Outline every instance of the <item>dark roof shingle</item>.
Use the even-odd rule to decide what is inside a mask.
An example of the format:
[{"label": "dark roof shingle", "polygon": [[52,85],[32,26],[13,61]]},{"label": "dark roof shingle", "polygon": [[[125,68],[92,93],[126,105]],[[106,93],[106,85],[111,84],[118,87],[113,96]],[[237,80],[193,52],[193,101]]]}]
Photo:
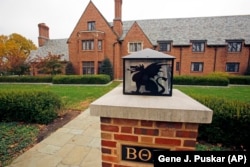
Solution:
[{"label": "dark roof shingle", "polygon": [[33,59],[37,58],[37,56],[41,57],[45,57],[49,55],[47,54],[50,53],[56,55],[62,55],[61,60],[64,61],[69,61],[68,45],[67,42],[68,39],[51,39],[47,41],[44,46],[40,47],[36,50],[32,50],[28,58],[28,60],[32,61]]},{"label": "dark roof shingle", "polygon": [[[206,40],[208,45],[225,45],[227,40],[245,40],[245,44],[250,44],[250,33],[249,29],[250,25],[250,15],[241,15],[237,16],[231,16],[209,17],[185,18],[165,19],[140,20],[136,21],[150,40],[153,45],[157,45],[157,41],[162,40],[166,40],[173,41],[173,45],[189,45],[191,40]],[[124,21],[123,23],[124,33],[120,40],[122,40],[135,21]]]}]

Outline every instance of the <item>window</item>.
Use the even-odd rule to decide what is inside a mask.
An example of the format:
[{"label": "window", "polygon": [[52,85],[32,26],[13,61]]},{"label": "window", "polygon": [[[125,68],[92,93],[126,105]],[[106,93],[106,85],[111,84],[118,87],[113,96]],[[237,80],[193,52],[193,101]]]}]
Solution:
[{"label": "window", "polygon": [[241,52],[242,44],[242,42],[228,42],[228,52]]},{"label": "window", "polygon": [[95,26],[95,22],[94,21],[90,21],[89,23],[88,21],[88,31],[91,31],[96,30]]},{"label": "window", "polygon": [[169,42],[159,42],[159,51],[163,51],[170,52],[171,50],[171,43]]},{"label": "window", "polygon": [[85,50],[94,50],[94,40],[83,40],[82,43],[82,49]]},{"label": "window", "polygon": [[192,45],[192,51],[195,52],[204,52],[205,48],[205,42],[193,42]]},{"label": "window", "polygon": [[101,51],[102,49],[102,40],[98,40],[98,50]]},{"label": "window", "polygon": [[176,71],[180,71],[180,62],[176,62]]},{"label": "window", "polygon": [[138,42],[133,42],[135,43],[129,43],[129,52],[136,52],[142,50],[142,43]]},{"label": "window", "polygon": [[226,63],[226,72],[239,72],[239,65],[241,64],[237,63]]},{"label": "window", "polygon": [[203,70],[203,63],[201,62],[192,62],[191,65],[191,71],[194,72],[202,72]]},{"label": "window", "polygon": [[82,63],[83,74],[94,74],[94,62],[92,61],[87,61]]}]

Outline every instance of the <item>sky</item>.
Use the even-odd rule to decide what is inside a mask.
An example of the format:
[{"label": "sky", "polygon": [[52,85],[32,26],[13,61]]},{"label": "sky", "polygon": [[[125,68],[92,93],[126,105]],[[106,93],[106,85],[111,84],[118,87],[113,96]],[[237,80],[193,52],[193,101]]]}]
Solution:
[{"label": "sky", "polygon": [[[17,33],[33,41],[37,46],[38,30],[38,23],[44,23],[50,27],[50,39],[68,38],[72,32],[82,14],[90,1],[91,0],[0,0],[0,35],[9,35],[13,33]],[[250,15],[250,0],[123,0],[122,13],[122,21],[133,20],[138,20],[168,18],[176,18],[199,17],[217,16],[238,15]],[[114,0],[92,0],[92,1],[103,15],[107,21],[112,22],[114,17]]]}]

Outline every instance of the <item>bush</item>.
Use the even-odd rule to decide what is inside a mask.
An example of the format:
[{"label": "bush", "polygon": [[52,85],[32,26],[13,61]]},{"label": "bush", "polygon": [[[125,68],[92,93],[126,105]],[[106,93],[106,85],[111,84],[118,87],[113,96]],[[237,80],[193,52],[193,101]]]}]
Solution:
[{"label": "bush", "polygon": [[46,124],[52,121],[57,117],[57,113],[62,106],[62,102],[59,97],[54,94],[50,92],[32,91],[7,91],[2,91],[4,92],[0,92],[0,121],[8,121],[6,122],[18,121],[30,123],[41,123]]},{"label": "bush", "polygon": [[229,84],[229,80],[225,77],[213,76],[174,76],[173,80],[173,84],[180,85],[199,85],[216,86],[227,86]]},{"label": "bush", "polygon": [[230,84],[237,84],[246,85],[250,85],[250,76],[230,76],[228,77]]},{"label": "bush", "polygon": [[209,97],[201,96],[194,96],[195,100],[196,99],[213,110],[213,119],[211,124],[204,124],[200,125],[199,130],[199,134],[198,139],[205,140],[211,143],[221,143],[225,146],[235,146],[239,147],[244,146],[245,149],[250,150],[250,143],[249,145],[250,138],[250,133],[249,135],[250,127],[250,104],[237,101],[233,101],[220,98]]},{"label": "bush", "polygon": [[0,82],[18,82],[33,83],[51,83],[52,81],[52,76],[1,76],[0,78]]},{"label": "bush", "polygon": [[105,74],[110,76],[111,80],[113,80],[113,75],[114,71],[113,73],[113,68],[111,63],[109,59],[110,58],[105,58],[102,62],[100,68],[100,74]]},{"label": "bush", "polygon": [[66,75],[60,75],[53,77],[53,84],[105,84],[111,81],[110,76],[106,75]]}]

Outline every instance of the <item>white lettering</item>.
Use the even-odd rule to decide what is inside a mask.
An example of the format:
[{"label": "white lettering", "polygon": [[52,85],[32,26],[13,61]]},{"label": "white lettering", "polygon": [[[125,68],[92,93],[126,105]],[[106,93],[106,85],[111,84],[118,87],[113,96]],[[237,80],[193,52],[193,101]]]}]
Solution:
[{"label": "white lettering", "polygon": [[225,157],[216,157],[212,155],[211,155],[208,157],[203,157],[199,155],[194,155],[194,162],[224,162],[225,161]]},{"label": "white lettering", "polygon": [[164,155],[160,155],[159,157],[158,155],[158,161],[161,162],[181,162],[181,157],[165,157]]}]

